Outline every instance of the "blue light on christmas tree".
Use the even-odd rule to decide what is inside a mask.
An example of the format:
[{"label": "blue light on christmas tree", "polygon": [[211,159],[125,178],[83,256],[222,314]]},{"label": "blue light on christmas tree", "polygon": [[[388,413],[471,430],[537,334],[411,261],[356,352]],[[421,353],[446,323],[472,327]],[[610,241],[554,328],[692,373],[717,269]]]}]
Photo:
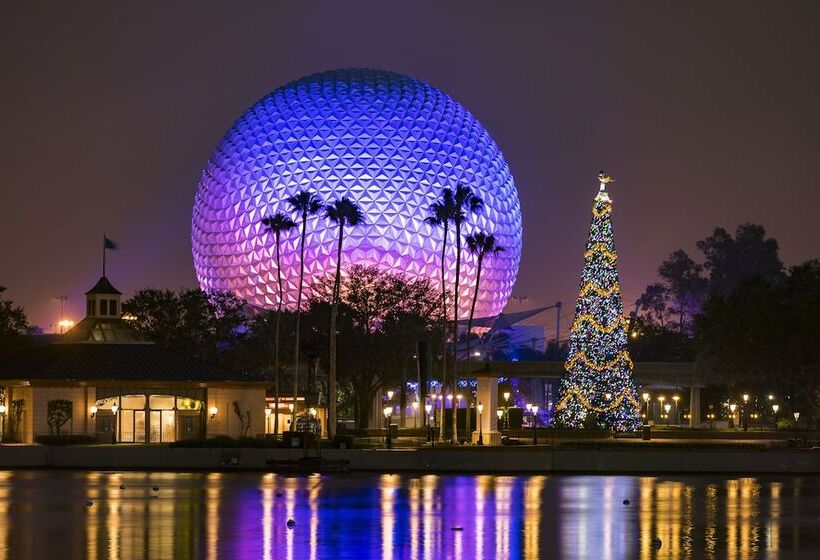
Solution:
[{"label": "blue light on christmas tree", "polygon": [[622,298],[618,280],[617,257],[614,246],[611,217],[612,202],[606,188],[614,179],[602,172],[599,173],[600,189],[594,201],[592,223],[584,257],[585,261],[574,321],[570,334],[568,359],[565,364],[566,373],[561,382],[561,397],[556,409],[558,422],[565,426],[576,428],[591,426],[620,432],[636,430],[641,423],[641,406],[637,398],[637,391],[631,375],[633,364],[627,348],[627,321],[622,314]]}]

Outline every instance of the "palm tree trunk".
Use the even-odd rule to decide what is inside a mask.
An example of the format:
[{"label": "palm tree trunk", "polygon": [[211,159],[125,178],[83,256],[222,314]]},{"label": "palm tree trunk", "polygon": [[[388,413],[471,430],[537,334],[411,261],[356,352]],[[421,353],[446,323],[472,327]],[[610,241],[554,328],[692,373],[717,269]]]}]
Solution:
[{"label": "palm tree trunk", "polygon": [[293,407],[291,423],[291,431],[296,429],[296,423],[298,388],[299,366],[301,304],[303,290],[304,268],[304,257],[306,230],[307,213],[305,210],[302,215],[302,226],[300,240],[300,270],[299,283],[296,312],[295,339],[294,362],[293,385]]},{"label": "palm tree trunk", "polygon": [[339,235],[337,251],[337,260],[334,284],[330,323],[329,360],[328,387],[328,421],[327,432],[330,439],[334,438],[337,418],[337,343],[336,331],[337,313],[340,296],[340,278],[343,238],[344,232],[344,219],[339,219]]},{"label": "palm tree trunk", "polygon": [[279,354],[280,334],[280,323],[283,297],[281,271],[280,256],[280,234],[277,230],[275,235],[278,295],[277,310],[275,324],[275,361],[274,384],[274,437],[278,437],[279,429],[279,402],[280,396],[279,392],[280,370]]},{"label": "palm tree trunk", "polygon": [[[446,295],[446,250],[448,234],[448,226],[445,221],[444,228],[441,261],[442,299],[443,342],[442,365],[441,390],[441,394],[444,395],[446,387],[447,342],[447,318]],[[445,413],[444,402],[443,398],[440,412],[439,439],[444,440],[445,436]]]},{"label": "palm tree trunk", "polygon": [[[483,252],[479,252],[477,259],[477,271],[475,287],[468,319],[467,332],[467,340],[466,344],[467,354],[467,363],[469,364],[471,357],[471,331],[480,283],[481,274],[484,255]],[[466,427],[467,437],[471,437],[471,422],[469,404],[468,407],[466,421]],[[477,401],[475,409],[477,412]],[[470,390],[470,395],[472,395],[472,390]]]},{"label": "palm tree trunk", "polygon": [[[452,378],[453,396],[456,393],[458,380],[458,357],[457,353],[458,339],[458,310],[460,271],[461,241],[461,231],[460,222],[456,222],[456,267],[455,282],[454,305],[453,339],[454,345],[454,358]],[[458,443],[456,404],[457,400],[453,398],[454,405],[452,410],[453,422],[453,442]]]}]

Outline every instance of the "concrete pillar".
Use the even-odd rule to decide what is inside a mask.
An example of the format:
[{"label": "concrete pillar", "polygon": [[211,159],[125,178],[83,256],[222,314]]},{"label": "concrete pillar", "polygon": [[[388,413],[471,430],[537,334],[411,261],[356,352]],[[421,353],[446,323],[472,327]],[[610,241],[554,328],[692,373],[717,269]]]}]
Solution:
[{"label": "concrete pillar", "polygon": [[374,395],[372,402],[368,428],[373,429],[383,428],[385,424],[383,413],[384,403],[384,396],[382,390],[377,390]]},{"label": "concrete pillar", "polygon": [[476,395],[477,401],[484,406],[480,421],[481,427],[480,433],[478,430],[472,432],[472,442],[477,443],[481,431],[484,445],[501,445],[501,436],[497,426],[498,392],[498,387],[497,378],[493,377],[478,377],[477,382]]},{"label": "concrete pillar", "polygon": [[700,387],[694,386],[690,388],[690,421],[689,423],[690,427],[699,427],[701,424],[701,412],[700,391]]}]

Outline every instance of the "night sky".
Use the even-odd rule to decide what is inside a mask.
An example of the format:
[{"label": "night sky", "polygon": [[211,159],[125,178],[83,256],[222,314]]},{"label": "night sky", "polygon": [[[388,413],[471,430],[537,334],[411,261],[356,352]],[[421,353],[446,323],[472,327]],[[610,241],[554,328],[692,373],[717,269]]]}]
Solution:
[{"label": "night sky", "polygon": [[142,4],[40,2],[5,5],[0,28],[0,282],[9,289],[6,295],[27,308],[31,321],[50,331],[58,318],[57,294],[69,295],[66,316],[82,318],[84,295],[100,275],[102,231],[121,245],[109,257],[108,277],[125,295],[144,287],[180,288],[196,286],[190,249],[190,213],[200,171],[225,130],[254,101],[286,82],[314,72],[341,67],[374,67],[409,74],[445,91],[476,115],[501,147],[515,177],[523,209],[524,251],[515,294],[529,297],[522,307],[565,301],[564,325],[570,324],[599,169],[606,169],[619,180],[613,188],[615,232],[627,308],[654,277],[659,262],[679,246],[695,254],[694,244],[718,225],[731,230],[746,220],[763,224],[780,243],[783,260],[789,265],[820,256],[820,182],[820,2],[567,2],[551,7],[545,2],[312,2],[203,2]]}]

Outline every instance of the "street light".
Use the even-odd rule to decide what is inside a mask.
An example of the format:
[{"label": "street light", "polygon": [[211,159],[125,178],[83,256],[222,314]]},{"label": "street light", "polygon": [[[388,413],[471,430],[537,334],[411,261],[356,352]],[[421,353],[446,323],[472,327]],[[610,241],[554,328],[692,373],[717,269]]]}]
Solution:
[{"label": "street light", "polygon": [[747,407],[749,399],[749,394],[743,393],[742,397],[744,405],[741,408],[741,419],[744,431],[748,431],[748,411]]},{"label": "street light", "polygon": [[669,413],[672,407],[672,405],[668,403],[664,405],[664,411],[666,412],[666,416],[667,422],[666,421],[667,427],[669,424]]},{"label": "street light", "polygon": [[478,445],[483,445],[483,436],[482,415],[484,406],[480,401],[477,405],[477,409],[479,417],[478,424],[479,422],[479,432]]},{"label": "street light", "polygon": [[112,443],[116,443],[118,431],[117,412],[119,409],[119,405],[115,404],[111,406],[111,410],[114,418],[114,422],[112,436]]},{"label": "street light", "polygon": [[650,395],[648,392],[644,392],[642,395],[644,402],[645,400],[646,408],[646,419],[645,424],[649,426],[650,416]]},{"label": "street light", "polygon": [[388,406],[383,409],[383,413],[385,418],[386,434],[386,446],[388,449],[392,449],[392,440],[390,430],[390,418],[393,412],[393,406]]},{"label": "street light", "polygon": [[388,401],[391,401],[394,395],[394,391],[390,390],[388,390],[387,393],[387,397]]},{"label": "street light", "polygon": [[[503,394],[505,402],[504,409],[504,417],[505,415],[504,427],[509,431],[509,401],[511,394],[510,392],[504,392]],[[499,415],[499,420],[501,417]]]},{"label": "street light", "polygon": [[773,412],[775,415],[776,416],[779,409],[779,405],[777,404],[773,404],[772,407]]},{"label": "street light", "polygon": [[538,416],[537,414],[539,409],[539,405],[531,405],[531,409],[533,416],[533,430],[534,428],[533,437],[533,445],[537,445],[537,432]]},{"label": "street light", "polygon": [[678,423],[678,413],[679,415],[678,408],[678,403],[680,399],[680,395],[674,395],[673,397],[675,413],[675,422],[676,426]]},{"label": "street light", "polygon": [[4,404],[0,404],[0,445],[2,445],[4,434],[5,421],[5,417],[7,409]]},{"label": "street light", "polygon": [[418,413],[420,405],[419,401],[415,400],[411,403],[411,405],[414,411],[414,427],[418,428]]}]

